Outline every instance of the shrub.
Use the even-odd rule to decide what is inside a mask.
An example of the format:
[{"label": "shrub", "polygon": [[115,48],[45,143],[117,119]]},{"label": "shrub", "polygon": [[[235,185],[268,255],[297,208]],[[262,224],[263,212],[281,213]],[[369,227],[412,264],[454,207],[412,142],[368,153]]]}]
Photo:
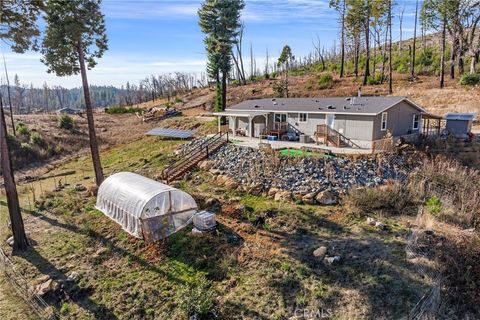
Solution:
[{"label": "shrub", "polygon": [[68,115],[64,114],[59,117],[59,127],[66,130],[72,130],[74,126],[74,122],[73,118]]},{"label": "shrub", "polygon": [[106,113],[109,114],[116,114],[135,113],[140,112],[140,113],[144,111],[144,109],[131,107],[118,106],[114,106],[106,109]]},{"label": "shrub", "polygon": [[475,85],[480,84],[480,73],[475,73],[477,74],[465,74],[461,76],[460,83],[462,85]]},{"label": "shrub", "polygon": [[328,74],[323,74],[319,77],[318,84],[320,89],[324,89],[331,88],[333,85],[333,79],[332,75],[327,73]]},{"label": "shrub", "polygon": [[30,144],[33,144],[38,146],[43,147],[46,145],[44,138],[37,132],[35,132],[31,134],[30,139]]},{"label": "shrub", "polygon": [[425,203],[426,206],[428,211],[432,214],[436,215],[440,213],[442,210],[442,203],[440,199],[438,197],[434,196],[427,199],[427,201]]},{"label": "shrub", "polygon": [[369,76],[367,79],[367,85],[378,85],[382,83],[386,80],[386,78],[385,76],[381,74],[377,74],[376,76]]},{"label": "shrub", "polygon": [[387,212],[385,213],[395,214],[416,213],[413,209],[415,201],[415,197],[403,183],[396,183],[392,185],[385,186],[355,189],[351,190],[346,197],[345,200],[347,206],[353,214],[362,216],[365,213],[380,210]]},{"label": "shrub", "polygon": [[27,143],[21,143],[20,146],[20,152],[25,155],[28,155],[32,153],[33,151],[32,146]]},{"label": "shrub", "polygon": [[177,298],[179,308],[185,312],[187,316],[195,316],[206,319],[213,314],[215,310],[214,293],[211,287],[211,282],[204,277],[201,278],[193,283],[182,285],[178,291]]},{"label": "shrub", "polygon": [[24,123],[20,122],[16,125],[16,128],[17,132],[21,135],[28,136],[29,134],[29,130],[27,126]]}]

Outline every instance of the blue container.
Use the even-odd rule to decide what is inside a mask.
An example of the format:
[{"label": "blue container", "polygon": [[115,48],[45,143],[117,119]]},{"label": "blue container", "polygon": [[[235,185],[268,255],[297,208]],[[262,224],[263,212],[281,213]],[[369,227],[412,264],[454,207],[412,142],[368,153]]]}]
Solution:
[{"label": "blue container", "polygon": [[267,138],[268,141],[274,141],[278,140],[278,137],[273,135],[268,135]]}]

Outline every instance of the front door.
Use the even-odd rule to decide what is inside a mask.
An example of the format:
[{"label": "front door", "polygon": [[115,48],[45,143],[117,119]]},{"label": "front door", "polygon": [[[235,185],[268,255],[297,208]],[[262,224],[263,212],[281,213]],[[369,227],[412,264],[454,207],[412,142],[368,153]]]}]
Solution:
[{"label": "front door", "polygon": [[331,114],[327,114],[326,117],[326,125],[331,128],[332,128],[333,130],[334,126],[335,115]]}]

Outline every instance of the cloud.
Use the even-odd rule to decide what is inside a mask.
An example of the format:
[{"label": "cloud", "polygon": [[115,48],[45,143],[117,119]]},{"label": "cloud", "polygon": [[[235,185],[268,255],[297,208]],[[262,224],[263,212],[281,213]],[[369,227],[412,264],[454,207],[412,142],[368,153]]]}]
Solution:
[{"label": "cloud", "polygon": [[198,9],[200,6],[200,1],[187,1],[179,0],[175,1],[141,0],[105,0],[103,3],[102,8],[107,18],[128,19],[174,19],[196,17]]}]

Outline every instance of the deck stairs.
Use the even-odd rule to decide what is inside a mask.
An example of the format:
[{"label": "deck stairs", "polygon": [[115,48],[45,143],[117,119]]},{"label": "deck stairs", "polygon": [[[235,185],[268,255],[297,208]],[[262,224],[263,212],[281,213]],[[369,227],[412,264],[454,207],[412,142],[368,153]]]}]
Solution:
[{"label": "deck stairs", "polygon": [[190,171],[201,161],[207,159],[224,145],[228,142],[228,132],[220,132],[209,138],[200,144],[185,152],[181,155],[182,159],[165,168],[162,172],[163,179],[168,183],[181,178]]},{"label": "deck stairs", "polygon": [[315,134],[318,144],[318,139],[324,139],[326,144],[341,148],[341,147],[345,147],[362,148],[350,139],[346,137],[342,134],[334,129],[330,127],[325,124],[320,124],[322,125],[317,125],[317,129]]}]

